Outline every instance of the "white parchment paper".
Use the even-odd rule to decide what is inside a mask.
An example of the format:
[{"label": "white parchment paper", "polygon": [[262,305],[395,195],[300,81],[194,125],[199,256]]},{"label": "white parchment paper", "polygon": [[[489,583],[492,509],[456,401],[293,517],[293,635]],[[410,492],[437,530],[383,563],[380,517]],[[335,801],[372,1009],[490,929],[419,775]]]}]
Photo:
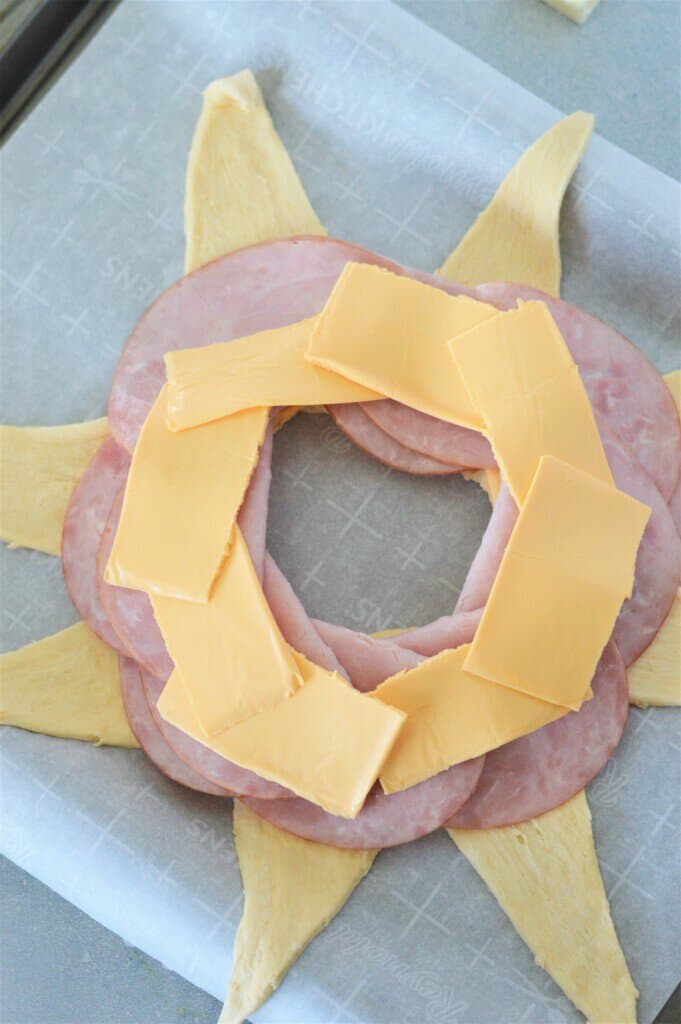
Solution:
[{"label": "white parchment paper", "polygon": [[[3,286],[2,421],[19,424],[67,422],[104,414],[111,375],[123,342],[146,305],[183,270],[182,200],[186,156],[206,83],[248,65],[253,68],[316,209],[330,232],[428,270],[443,260],[524,148],[559,115],[553,109],[388,3],[152,3],[127,0],[7,144],[3,158]],[[2,732],[2,852],[110,928],[218,997],[223,997],[242,897],[227,804],[180,789],[160,776],[139,752],[102,749],[6,729]],[[580,1018],[532,957],[467,862],[442,832],[407,847],[385,852],[341,914],[304,954],[274,997],[254,1017],[259,1021],[466,1022],[572,1022]],[[451,607],[489,513],[480,491],[456,478],[420,481],[389,472],[358,452],[324,417],[298,418],[277,438],[269,545],[311,612],[365,630],[425,622]],[[649,1023],[679,978],[679,727],[673,710],[632,711],[624,742],[589,793],[600,860],[618,932],[641,996],[640,1019]],[[563,216],[564,295],[622,328],[666,371],[678,364],[679,188],[671,180],[596,137],[568,195]],[[34,552],[2,551],[4,649],[53,633],[76,618],[63,586],[59,561]]]}]

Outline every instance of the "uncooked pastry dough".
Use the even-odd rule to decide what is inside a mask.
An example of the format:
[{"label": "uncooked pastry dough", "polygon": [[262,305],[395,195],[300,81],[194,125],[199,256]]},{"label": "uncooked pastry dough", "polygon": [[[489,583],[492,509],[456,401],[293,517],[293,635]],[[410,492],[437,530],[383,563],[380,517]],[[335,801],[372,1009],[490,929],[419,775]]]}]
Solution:
[{"label": "uncooked pastry dough", "polygon": [[239,801],[235,799],[233,820],[235,843],[240,865],[244,894],[244,910],[235,941],[232,972],[227,999],[218,1024],[240,1024],[272,994],[289,968],[307,945],[333,918],[371,867],[377,851],[337,849],[304,840],[276,828],[257,816]]},{"label": "uncooked pastry dough", "polygon": [[518,932],[534,954],[536,962],[546,970],[591,1024],[627,1024],[636,1020],[636,990],[629,972],[613,925],[595,851],[591,826],[591,814],[583,791],[563,805],[521,825],[483,830],[448,830],[450,836],[488,886]]},{"label": "uncooked pastry dough", "polygon": [[11,652],[0,655],[0,722],[36,732],[112,746],[138,747],[128,723],[121,697],[117,654],[105,644],[81,621],[61,632]]},{"label": "uncooked pastry dough", "polygon": [[[642,655],[628,668],[627,673],[631,702],[640,706],[681,706],[681,588],[677,594],[667,617],[653,641]],[[681,370],[677,370],[664,376],[681,414]]]},{"label": "uncooked pastry dough", "polygon": [[73,489],[108,432],[106,417],[78,424],[50,427],[22,427],[0,426],[0,471],[2,490],[0,501],[0,538],[13,547],[24,546],[60,556],[62,524]]},{"label": "uncooked pastry dough", "polygon": [[504,281],[529,284],[557,297],[560,289],[561,263],[559,243],[559,216],[564,193],[590,138],[594,122],[593,116],[579,111],[555,124],[525,152],[503,181],[487,208],[481,214],[437,273],[460,283],[473,285],[493,281]]},{"label": "uncooked pastry dough", "polygon": [[681,706],[681,589],[676,595],[669,613],[653,642],[648,648],[627,670],[630,701],[639,706]]},{"label": "uncooked pastry dough", "polygon": [[251,244],[295,234],[326,234],[312,208],[289,156],[274,127],[255,78],[249,69],[216,81],[205,90],[203,107],[189,154],[185,196],[186,272],[229,252]]}]

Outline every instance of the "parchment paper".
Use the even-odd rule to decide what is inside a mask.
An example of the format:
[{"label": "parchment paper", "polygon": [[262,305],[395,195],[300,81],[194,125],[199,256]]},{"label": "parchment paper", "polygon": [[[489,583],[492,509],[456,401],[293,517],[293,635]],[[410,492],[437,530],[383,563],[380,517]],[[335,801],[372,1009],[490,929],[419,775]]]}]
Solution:
[{"label": "parchment paper", "polygon": [[[526,145],[558,117],[557,112],[390,4],[125,2],[23,125],[4,150],[2,421],[19,424],[75,421],[104,413],[111,375],[125,338],[154,295],[183,271],[182,202],[186,154],[200,106],[200,89],[213,79],[251,65],[319,216],[333,233],[428,270],[442,261]],[[7,729],[2,734],[2,852],[110,928],[218,997],[223,997],[242,896],[227,804],[185,792],[160,776],[139,752],[100,749]],[[341,914],[302,957],[257,1021],[486,1022],[573,1022],[580,1018],[534,960],[471,868],[443,832],[384,854]],[[312,613],[366,630],[425,622],[451,607],[489,513],[480,491],[456,478],[420,481],[389,472],[361,454],[323,417],[300,417],[277,438],[270,546]],[[679,978],[679,727],[673,710],[632,711],[624,742],[589,792],[598,850],[618,932],[641,996],[640,1019],[649,1023]],[[568,196],[563,219],[564,295],[612,322],[641,345],[665,372],[678,364],[679,185],[600,139],[594,140]],[[75,620],[63,586],[59,561],[36,553],[2,551],[4,648],[12,648],[55,631]]]}]

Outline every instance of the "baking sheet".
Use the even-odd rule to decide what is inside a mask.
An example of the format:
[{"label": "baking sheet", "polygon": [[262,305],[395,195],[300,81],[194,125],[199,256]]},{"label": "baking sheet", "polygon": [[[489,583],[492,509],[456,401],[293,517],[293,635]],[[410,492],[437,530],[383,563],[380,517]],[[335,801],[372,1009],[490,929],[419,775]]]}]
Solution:
[{"label": "baking sheet", "polygon": [[[183,271],[182,207],[185,161],[204,86],[214,78],[251,65],[318,214],[332,233],[428,270],[442,261],[523,149],[558,116],[556,111],[389,3],[150,3],[125,1],[4,148],[2,197],[4,342],[1,361],[2,421],[19,424],[75,421],[104,413],[111,375],[124,339],[154,295]],[[184,791],[158,775],[139,752],[100,749],[7,729],[2,732],[2,852],[114,931],[222,999],[242,900],[229,811],[223,802]],[[255,1021],[481,1022],[498,1018],[540,1024],[581,1019],[529,953],[469,865],[442,832],[407,847],[384,852],[341,914],[304,954]],[[480,491],[458,479],[416,480],[388,471],[361,454],[323,417],[300,417],[277,438],[269,543],[310,612],[366,631],[425,622],[451,608],[489,514]],[[650,1022],[679,978],[679,715],[656,709],[632,712],[624,742],[589,792],[598,850],[618,932],[641,997],[640,1020]],[[562,226],[565,295],[618,326],[646,350],[664,372],[678,365],[679,186],[598,137],[592,144],[566,200]],[[66,626],[76,618],[64,589],[58,560],[36,553],[3,550],[3,647],[13,648]]]}]

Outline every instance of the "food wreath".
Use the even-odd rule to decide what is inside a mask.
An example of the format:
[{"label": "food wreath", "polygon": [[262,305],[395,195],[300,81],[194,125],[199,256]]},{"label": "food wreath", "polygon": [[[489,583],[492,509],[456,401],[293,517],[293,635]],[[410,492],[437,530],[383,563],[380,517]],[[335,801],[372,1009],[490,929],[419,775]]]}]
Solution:
[{"label": "food wreath", "polygon": [[[603,769],[623,734],[629,704],[679,704],[681,457],[677,372],[664,380],[641,352],[612,328],[558,298],[561,270],[558,234],[561,199],[594,127],[592,117],[578,112],[555,125],[525,153],[436,276],[405,268],[347,242],[326,238],[270,118],[253,75],[248,70],[209,85],[189,157],[186,190],[186,275],[156,300],[132,332],[115,371],[106,419],[62,427],[1,428],[6,490],[0,532],[6,542],[61,555],[67,588],[83,622],[2,657],[2,722],[39,733],[142,749],[164,775],[199,792],[234,799],[234,833],[245,898],[222,1022],[241,1022],[266,999],[307,944],[337,913],[384,847],[406,843],[443,826],[494,894],[537,959],[589,1021],[636,1021],[636,991],[614,929],[597,861],[584,787]],[[463,473],[485,488],[494,510],[453,611],[426,626],[370,636],[310,618],[265,546],[273,434],[300,412],[326,411],[356,444],[390,468],[418,475]]]}]

